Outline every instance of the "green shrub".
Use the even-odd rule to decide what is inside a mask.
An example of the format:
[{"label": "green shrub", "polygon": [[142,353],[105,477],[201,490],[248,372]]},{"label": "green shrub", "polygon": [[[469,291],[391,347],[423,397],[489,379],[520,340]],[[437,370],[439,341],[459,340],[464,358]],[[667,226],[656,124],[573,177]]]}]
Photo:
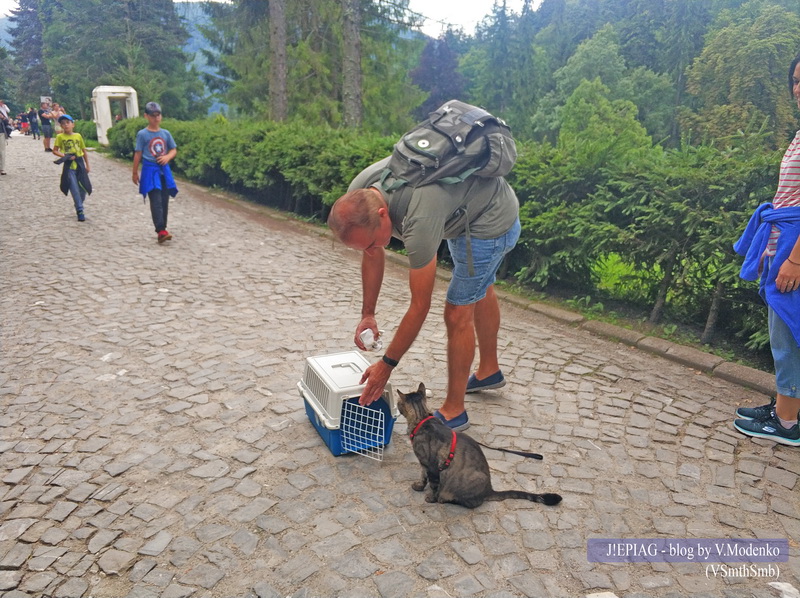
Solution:
[{"label": "green shrub", "polygon": [[136,117],[138,118],[125,119],[113,126],[108,132],[109,148],[113,154],[121,158],[132,159],[134,151],[136,135],[139,130],[147,126],[147,123],[144,117]]},{"label": "green shrub", "polygon": [[[363,132],[297,122],[284,123],[241,121],[232,122],[218,115],[201,121],[180,121],[165,119],[161,126],[170,131],[178,146],[178,153],[173,165],[175,171],[199,184],[233,189],[261,202],[304,215],[322,218],[328,206],[347,189],[350,182],[364,167],[390,154],[394,139]],[[109,130],[109,146],[114,155],[132,160],[136,133],[147,125],[145,118],[127,119]]]},{"label": "green shrub", "polygon": [[75,122],[74,132],[81,134],[84,140],[89,140],[98,141],[96,124],[92,121],[79,120]]}]

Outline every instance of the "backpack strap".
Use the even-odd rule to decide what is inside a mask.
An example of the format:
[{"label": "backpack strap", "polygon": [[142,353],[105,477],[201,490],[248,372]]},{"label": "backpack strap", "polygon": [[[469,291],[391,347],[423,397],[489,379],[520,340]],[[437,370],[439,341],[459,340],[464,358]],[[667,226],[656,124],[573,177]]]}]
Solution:
[{"label": "backpack strap", "polygon": [[457,176],[445,177],[437,180],[436,183],[447,184],[454,184],[461,183],[478,170],[482,167],[474,167],[476,168],[469,169]]},{"label": "backpack strap", "polygon": [[[393,173],[389,168],[385,168],[382,173],[379,181],[380,187],[383,191],[392,192],[408,184],[407,180],[394,177]],[[395,178],[393,182],[387,184],[386,181],[390,176]]]},{"label": "backpack strap", "polygon": [[[395,177],[390,169],[385,168],[382,173],[379,182],[381,189],[387,192],[393,192],[408,184],[407,180]],[[436,180],[435,183],[444,184],[457,184],[462,182],[468,178],[483,167],[479,167],[471,168],[456,176],[444,177]],[[394,177],[393,181],[389,183],[386,182],[389,177]]]},{"label": "backpack strap", "polygon": [[418,195],[420,188],[411,189],[411,188],[398,189],[392,195],[391,201],[388,202],[389,206],[389,213],[392,224],[397,223],[397,228],[400,229],[400,226],[407,213],[409,205],[414,197]]}]

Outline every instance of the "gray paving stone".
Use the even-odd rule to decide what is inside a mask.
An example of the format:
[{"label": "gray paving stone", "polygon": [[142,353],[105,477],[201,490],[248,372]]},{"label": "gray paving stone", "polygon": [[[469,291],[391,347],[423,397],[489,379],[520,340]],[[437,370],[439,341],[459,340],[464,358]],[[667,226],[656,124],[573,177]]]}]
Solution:
[{"label": "gray paving stone", "polygon": [[243,523],[252,521],[273,507],[278,502],[268,498],[257,498],[242,508],[237,510],[233,515],[232,518],[236,521]]},{"label": "gray paving stone", "polygon": [[209,479],[214,478],[218,478],[226,474],[230,471],[230,467],[222,460],[216,460],[195,468],[189,470],[189,474],[197,477]]},{"label": "gray paving stone", "polygon": [[23,576],[23,572],[18,570],[0,570],[0,590],[7,591],[17,588]]},{"label": "gray paving stone", "polygon": [[425,579],[433,581],[439,580],[457,574],[460,569],[456,562],[441,551],[436,551],[425,559],[416,569],[417,573]]},{"label": "gray paving stone", "polygon": [[129,575],[129,579],[133,582],[136,583],[140,581],[158,564],[156,560],[146,558],[138,560],[133,566]]},{"label": "gray paving stone", "polygon": [[106,574],[110,574],[119,575],[123,573],[132,566],[136,558],[134,554],[114,549],[109,549],[98,559],[97,564]]},{"label": "gray paving stone", "polygon": [[401,598],[409,595],[414,587],[414,579],[408,575],[404,573],[396,571],[392,571],[375,578],[375,583],[382,598]]},{"label": "gray paving stone", "polygon": [[173,536],[169,532],[162,530],[156,534],[153,538],[138,550],[139,554],[150,556],[158,556],[165,550],[172,540]]},{"label": "gray paving stone", "polygon": [[141,586],[134,586],[131,590],[126,596],[126,598],[159,598],[159,593],[155,589],[151,587]]},{"label": "gray paving stone", "polygon": [[531,573],[525,573],[525,574],[509,578],[509,583],[521,594],[530,598],[547,595],[547,592],[543,584],[538,576]]},{"label": "gray paving stone", "polygon": [[188,537],[183,536],[181,537],[176,537],[171,544],[171,549],[173,553],[169,562],[177,567],[183,567],[190,559],[201,547],[200,543]]},{"label": "gray paving stone", "polygon": [[260,582],[253,585],[253,590],[258,598],[283,598],[283,594],[274,589],[270,583],[266,582]]},{"label": "gray paving stone", "polygon": [[58,576],[56,574],[49,571],[38,572],[25,576],[23,580],[18,587],[20,591],[33,595],[39,595],[43,593],[53,584],[58,580]]},{"label": "gray paving stone", "polygon": [[231,535],[235,532],[235,529],[229,526],[217,524],[209,524],[198,527],[195,531],[195,534],[198,540],[202,543],[211,543]]},{"label": "gray paving stone", "polygon": [[34,468],[32,467],[21,467],[12,470],[11,472],[2,478],[3,483],[13,485],[18,484],[23,481]]},{"label": "gray paving stone", "polygon": [[37,519],[27,518],[18,519],[8,520],[0,524],[0,542],[4,542],[8,540],[13,540],[20,537],[26,530],[36,523]]},{"label": "gray paving stone", "polygon": [[89,584],[86,580],[72,578],[66,581],[58,587],[53,595],[54,598],[80,598],[86,594],[89,589]]},{"label": "gray paving stone", "polygon": [[46,518],[61,522],[65,520],[78,506],[76,503],[67,501],[60,501],[47,513]]}]

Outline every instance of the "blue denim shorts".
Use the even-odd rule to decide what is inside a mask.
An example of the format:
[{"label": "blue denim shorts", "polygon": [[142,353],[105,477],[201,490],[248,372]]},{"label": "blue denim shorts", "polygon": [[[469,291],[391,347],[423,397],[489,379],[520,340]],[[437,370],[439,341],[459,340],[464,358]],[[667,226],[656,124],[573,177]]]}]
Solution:
[{"label": "blue denim shorts", "polygon": [[776,375],[776,386],[777,392],[788,397],[799,398],[798,388],[800,384],[800,349],[789,328],[772,308],[768,308],[768,318],[770,343]]},{"label": "blue denim shorts", "polygon": [[447,293],[447,302],[453,305],[469,305],[475,303],[484,298],[488,289],[496,281],[496,273],[504,257],[515,245],[522,229],[518,218],[510,229],[502,235],[493,239],[477,239],[473,237],[470,239],[474,275],[470,276],[466,236],[462,235],[454,239],[448,239],[449,250],[454,263],[454,268],[451,281]]}]

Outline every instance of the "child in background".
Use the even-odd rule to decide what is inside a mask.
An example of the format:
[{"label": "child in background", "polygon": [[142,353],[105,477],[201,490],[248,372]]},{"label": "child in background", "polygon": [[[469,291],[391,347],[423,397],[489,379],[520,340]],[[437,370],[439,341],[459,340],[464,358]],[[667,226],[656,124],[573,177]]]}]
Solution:
[{"label": "child in background", "polygon": [[[162,116],[160,104],[154,102],[148,102],[145,107],[145,116],[149,125],[137,133],[133,165],[132,181],[139,186],[139,192],[150,199],[151,214],[157,237],[157,242],[162,243],[173,238],[167,228],[169,198],[177,195],[178,191],[168,163],[177,155],[177,146],[169,131],[160,127]],[[138,172],[140,162],[142,166],[141,177]]]},{"label": "child in background", "polygon": [[71,193],[76,211],[78,221],[85,222],[84,207],[84,201],[87,194],[91,194],[92,188],[88,175],[90,168],[84,140],[81,134],[73,132],[74,128],[74,121],[72,117],[66,114],[59,117],[59,123],[63,131],[56,136],[52,153],[60,158],[54,162],[63,165],[60,187],[61,191],[66,195]]}]

